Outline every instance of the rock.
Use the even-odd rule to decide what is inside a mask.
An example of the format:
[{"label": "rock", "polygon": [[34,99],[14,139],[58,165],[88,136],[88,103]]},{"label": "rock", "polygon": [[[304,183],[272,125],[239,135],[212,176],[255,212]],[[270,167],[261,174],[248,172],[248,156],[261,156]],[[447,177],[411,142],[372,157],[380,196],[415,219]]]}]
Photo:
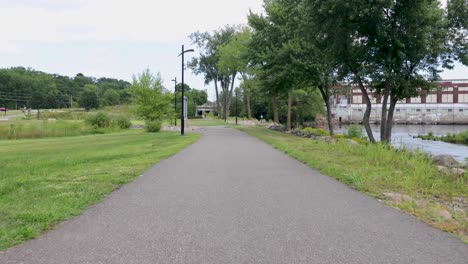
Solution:
[{"label": "rock", "polygon": [[416,203],[417,206],[421,208],[425,208],[429,205],[429,201],[425,199],[420,199],[422,200],[417,200]]},{"label": "rock", "polygon": [[353,145],[357,145],[360,144],[355,141],[351,139],[346,139],[347,142]]},{"label": "rock", "polygon": [[451,171],[454,175],[455,174],[459,176],[463,176],[465,172],[465,170],[460,168],[452,168]]},{"label": "rock", "polygon": [[333,144],[337,143],[336,142],[334,138],[330,136],[325,136],[320,138],[322,139],[320,140]]},{"label": "rock", "polygon": [[434,163],[440,166],[443,166],[449,168],[457,168],[461,166],[452,156],[448,155],[437,155],[439,156],[434,156],[433,159]]},{"label": "rock", "polygon": [[407,195],[398,193],[383,193],[384,196],[388,198],[389,198],[395,202],[400,203],[404,201],[406,202],[410,202],[414,200],[414,199]]},{"label": "rock", "polygon": [[276,123],[268,127],[270,129],[275,131],[284,132],[287,130],[285,127],[279,124],[276,124]]},{"label": "rock", "polygon": [[445,219],[445,220],[449,220],[453,218],[452,217],[451,213],[446,210],[439,210],[439,215]]}]

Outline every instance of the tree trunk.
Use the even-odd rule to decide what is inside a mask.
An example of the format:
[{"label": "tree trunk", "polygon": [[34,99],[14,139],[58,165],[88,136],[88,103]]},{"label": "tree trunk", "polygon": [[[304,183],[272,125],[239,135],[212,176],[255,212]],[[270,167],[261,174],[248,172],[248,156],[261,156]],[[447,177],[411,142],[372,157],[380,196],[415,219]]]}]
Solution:
[{"label": "tree trunk", "polygon": [[217,106],[218,116],[217,114],[218,119],[221,119],[221,106],[219,100],[219,99],[218,82],[217,84],[218,80],[216,77],[214,81],[215,85],[216,97],[216,102]]},{"label": "tree trunk", "polygon": [[388,138],[386,132],[388,131],[386,130],[387,124],[387,106],[390,90],[390,84],[388,78],[385,82],[385,87],[383,91],[382,111],[381,116],[381,125],[380,130],[381,138],[381,142],[387,142]]},{"label": "tree trunk", "polygon": [[386,141],[387,143],[391,143],[393,120],[394,112],[397,101],[397,99],[393,96],[395,95],[391,95],[390,99],[391,99],[390,103],[390,107],[388,113],[386,128],[386,137],[387,137]]},{"label": "tree trunk", "polygon": [[288,102],[287,119],[287,130],[290,131],[291,129],[291,115],[292,101],[292,90],[289,90],[288,93]]},{"label": "tree trunk", "polygon": [[251,109],[250,98],[250,94],[248,92],[244,95],[246,96],[246,101],[247,113],[248,119],[251,119]]},{"label": "tree trunk", "polygon": [[362,82],[360,75],[356,73],[354,73],[358,81],[359,87],[364,96],[364,98],[366,102],[366,110],[363,117],[363,126],[364,126],[370,142],[375,143],[375,138],[374,138],[372,130],[369,123],[372,106],[366,89],[365,88]]},{"label": "tree trunk", "polygon": [[334,135],[334,132],[332,120],[331,111],[330,96],[328,87],[325,87],[321,85],[318,88],[326,105],[327,119],[330,135]]},{"label": "tree trunk", "polygon": [[235,81],[235,76],[236,78],[237,73],[234,73],[231,77],[230,89],[228,86],[227,88],[228,94],[227,92],[227,97],[226,116],[226,120],[229,117],[230,111],[231,97],[232,99],[234,85]]},{"label": "tree trunk", "polygon": [[278,124],[279,124],[279,118],[277,106],[277,100],[276,96],[272,96],[272,107],[273,117],[273,121]]}]

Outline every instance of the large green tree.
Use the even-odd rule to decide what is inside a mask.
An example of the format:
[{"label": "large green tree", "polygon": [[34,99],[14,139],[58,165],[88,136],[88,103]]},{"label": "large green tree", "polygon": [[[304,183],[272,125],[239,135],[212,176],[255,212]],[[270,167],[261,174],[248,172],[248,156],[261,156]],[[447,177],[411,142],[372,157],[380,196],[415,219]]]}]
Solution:
[{"label": "large green tree", "polygon": [[157,121],[161,122],[165,119],[171,118],[174,114],[172,106],[172,94],[164,91],[161,78],[159,74],[157,75],[152,74],[148,68],[141,73],[136,76],[133,76],[133,81],[131,86],[131,90],[133,95],[133,100],[136,106],[135,111],[137,115],[148,121],[152,122]]},{"label": "large green tree", "polygon": [[[223,113],[223,118],[227,118],[229,114],[229,103],[231,100],[232,93],[237,74],[238,74],[237,70],[233,68],[221,70],[219,66],[219,61],[220,57],[219,48],[227,44],[234,39],[237,31],[237,27],[229,26],[225,26],[225,27],[212,33],[208,32],[203,33],[199,32],[192,33],[190,36],[192,43],[197,45],[201,53],[188,64],[195,74],[204,74],[205,84],[214,83],[216,95],[216,102],[218,110],[218,113]],[[221,103],[223,108],[221,112]],[[220,119],[222,116],[218,115]],[[220,101],[220,95],[222,96]]]}]

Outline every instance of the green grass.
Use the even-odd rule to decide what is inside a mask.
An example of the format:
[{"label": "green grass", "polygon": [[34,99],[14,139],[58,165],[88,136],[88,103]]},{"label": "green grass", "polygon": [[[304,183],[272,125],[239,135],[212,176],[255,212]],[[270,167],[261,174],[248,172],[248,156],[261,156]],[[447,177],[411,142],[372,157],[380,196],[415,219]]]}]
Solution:
[{"label": "green grass", "polygon": [[448,133],[447,135],[443,136],[436,136],[431,132],[430,132],[426,135],[419,135],[415,136],[415,138],[419,138],[425,140],[442,141],[455,144],[459,144],[466,145],[468,146],[468,130],[456,134],[452,134]]},{"label": "green grass", "polygon": [[[210,119],[212,118],[208,118],[204,119],[190,119],[188,120],[189,126],[198,126],[196,127],[205,126],[227,126],[233,123],[232,118],[227,121],[229,122],[224,122],[224,120],[221,120],[216,118]],[[166,120],[163,125],[173,125],[174,120],[170,120]],[[177,125],[180,126],[181,122],[180,118],[177,121]]]},{"label": "green grass", "polygon": [[200,135],[188,133],[185,137],[181,137],[175,132],[146,133],[142,131],[127,131],[123,133],[56,138],[30,139],[11,141],[0,141],[0,250],[10,247],[37,236],[42,232],[51,228],[59,222],[80,214],[82,210],[99,201],[106,195],[120,186],[134,179],[150,166],[176,153],[198,139]]},{"label": "green grass", "polygon": [[378,198],[383,198],[382,193],[387,192],[394,192],[407,194],[418,200],[424,199],[428,201],[428,206],[418,207],[411,203],[393,204],[404,211],[415,216],[436,227],[459,236],[463,240],[468,243],[468,225],[466,212],[463,214],[452,212],[455,219],[446,221],[440,219],[436,211],[441,205],[440,201],[451,201],[452,197],[461,197],[468,198],[467,176],[442,175],[426,154],[395,149],[382,144],[361,144],[357,145],[351,144],[344,139],[337,139],[336,145],[322,141],[303,138],[258,127],[238,127],[243,131],[262,140],[276,148],[318,170],[325,174],[333,177],[357,190],[361,191]]},{"label": "green grass", "polygon": [[116,127],[102,128],[94,128],[79,120],[75,121],[63,120],[52,121],[42,120],[18,120],[14,121],[6,121],[0,122],[0,139],[20,139],[33,138],[56,137],[64,137],[94,134],[101,134],[120,131],[122,130]]}]

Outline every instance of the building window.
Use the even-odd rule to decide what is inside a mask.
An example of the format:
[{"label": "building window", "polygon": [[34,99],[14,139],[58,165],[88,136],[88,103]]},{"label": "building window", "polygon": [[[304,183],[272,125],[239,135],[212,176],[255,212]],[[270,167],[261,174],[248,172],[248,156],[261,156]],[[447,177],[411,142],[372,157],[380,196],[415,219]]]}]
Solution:
[{"label": "building window", "polygon": [[421,109],[416,109],[416,112],[421,112]]},{"label": "building window", "polygon": [[363,100],[362,101],[362,96],[360,95],[354,95],[353,98],[353,103],[356,104],[362,104]]},{"label": "building window", "polygon": [[453,94],[442,94],[442,103],[453,103]]},{"label": "building window", "polygon": [[362,109],[358,109],[358,112],[362,112]]},{"label": "building window", "polygon": [[421,103],[421,97],[413,97],[415,98],[411,98],[411,103]]},{"label": "building window", "polygon": [[396,112],[400,112],[402,110],[400,109],[396,109]]},{"label": "building window", "polygon": [[459,109],[459,112],[463,112],[463,109]]},{"label": "building window", "polygon": [[468,103],[468,94],[459,94],[458,97],[458,102],[461,103]]},{"label": "building window", "polygon": [[426,96],[426,103],[437,103],[437,94],[430,94]]},{"label": "building window", "polygon": [[468,87],[460,87],[459,86],[458,91],[468,91]]},{"label": "building window", "polygon": [[426,112],[431,112],[431,109],[426,109]]},{"label": "building window", "polygon": [[444,91],[453,91],[454,90],[453,87],[448,87],[444,89],[442,90]]},{"label": "building window", "polygon": [[449,109],[446,111],[451,112],[453,111],[453,109]]}]

